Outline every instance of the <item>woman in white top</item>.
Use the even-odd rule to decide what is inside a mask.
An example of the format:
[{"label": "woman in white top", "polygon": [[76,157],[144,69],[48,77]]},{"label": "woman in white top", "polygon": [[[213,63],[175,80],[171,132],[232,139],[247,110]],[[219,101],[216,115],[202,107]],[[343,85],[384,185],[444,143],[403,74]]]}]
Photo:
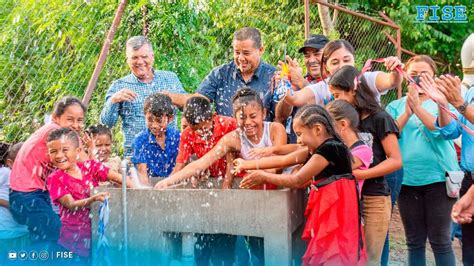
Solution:
[{"label": "woman in white top", "polygon": [[[154,188],[165,188],[196,175],[201,171],[205,170],[217,160],[227,155],[239,154],[244,158],[249,158],[253,157],[249,153],[251,149],[259,147],[267,147],[271,145],[282,145],[286,144],[286,136],[285,129],[282,124],[274,122],[264,122],[265,112],[262,101],[255,91],[247,87],[243,87],[238,90],[232,99],[234,116],[238,124],[238,128],[222,137],[216,145],[211,150],[198,160],[191,163],[176,173],[161,181]],[[228,163],[232,163],[231,158],[227,157]]]},{"label": "woman in white top", "polygon": [[[291,111],[291,106],[300,107],[307,104],[318,104],[323,106],[333,99],[327,83],[328,78],[340,68],[346,65],[355,66],[355,52],[353,46],[347,41],[343,39],[339,39],[325,44],[321,61],[321,73],[326,79],[314,84],[308,86],[298,91],[295,91],[292,95],[288,94],[277,104],[276,111],[282,117],[286,117]],[[377,99],[380,99],[380,95],[391,89],[396,87],[401,84],[403,78],[399,73],[394,71],[395,68],[402,65],[400,60],[396,57],[386,57],[384,63],[385,67],[392,72],[388,73],[379,71],[373,72],[367,72],[363,74],[369,88],[373,90]]]}]

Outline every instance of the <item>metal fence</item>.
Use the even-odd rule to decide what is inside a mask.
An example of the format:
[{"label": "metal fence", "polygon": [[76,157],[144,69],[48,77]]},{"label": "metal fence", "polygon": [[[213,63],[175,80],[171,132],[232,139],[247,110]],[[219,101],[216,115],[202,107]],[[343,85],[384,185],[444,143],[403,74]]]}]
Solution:
[{"label": "metal fence", "polygon": [[[0,70],[0,104],[1,118],[0,141],[14,142],[25,140],[29,134],[42,125],[45,115],[51,112],[55,102],[65,95],[74,95],[82,99],[119,3],[115,0],[59,1],[6,0],[0,14]],[[305,39],[305,6],[303,0],[257,1],[203,0],[143,1],[129,2],[111,45],[110,50],[93,92],[87,115],[87,124],[97,123],[106,92],[112,81],[130,73],[125,61],[125,40],[131,36],[146,33],[153,43],[155,51],[155,67],[176,72],[188,92],[193,92],[204,77],[213,67],[232,60],[231,40],[233,31],[244,26],[257,27],[263,32],[266,49],[263,60],[274,65],[287,54],[298,59],[303,66],[302,56],[296,52]],[[345,38],[356,47],[356,66],[360,68],[367,59],[397,55],[396,45],[386,37],[396,38],[396,29],[346,12],[336,11],[335,28],[337,32],[331,39]],[[313,4],[309,6],[309,18],[311,22],[311,33],[322,33],[317,6]],[[397,98],[396,90],[382,97],[385,103]],[[374,12],[366,15],[381,20],[381,15]],[[115,127],[116,142],[120,142],[119,127]],[[331,8],[331,16],[335,14]]]}]

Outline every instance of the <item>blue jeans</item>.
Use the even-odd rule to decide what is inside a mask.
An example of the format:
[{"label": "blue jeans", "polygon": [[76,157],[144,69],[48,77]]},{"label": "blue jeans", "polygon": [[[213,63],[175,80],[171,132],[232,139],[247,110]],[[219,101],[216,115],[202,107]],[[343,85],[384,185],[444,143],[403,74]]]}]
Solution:
[{"label": "blue jeans", "polygon": [[[400,192],[403,180],[403,168],[400,169],[392,173],[385,176],[386,179],[391,191],[392,208],[392,212],[395,205],[398,199]],[[387,234],[381,259],[381,264],[382,266],[386,266],[388,265],[389,257],[389,235]]]},{"label": "blue jeans", "polygon": [[36,246],[44,245],[47,248],[52,246],[57,247],[56,245],[59,239],[61,224],[59,216],[53,211],[50,197],[48,191],[37,190],[32,192],[25,192],[11,191],[9,195],[10,210],[14,219],[20,224],[26,225],[30,233],[32,244]]}]

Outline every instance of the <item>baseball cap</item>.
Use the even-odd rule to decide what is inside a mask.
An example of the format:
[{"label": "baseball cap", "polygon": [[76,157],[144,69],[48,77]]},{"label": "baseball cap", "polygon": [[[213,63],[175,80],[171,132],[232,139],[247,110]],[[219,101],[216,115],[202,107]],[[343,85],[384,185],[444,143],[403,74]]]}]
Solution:
[{"label": "baseball cap", "polygon": [[329,40],[326,36],[317,34],[315,35],[310,35],[310,37],[304,41],[304,45],[298,51],[299,53],[303,53],[305,48],[309,48],[322,49],[325,45],[325,44],[329,42]]}]

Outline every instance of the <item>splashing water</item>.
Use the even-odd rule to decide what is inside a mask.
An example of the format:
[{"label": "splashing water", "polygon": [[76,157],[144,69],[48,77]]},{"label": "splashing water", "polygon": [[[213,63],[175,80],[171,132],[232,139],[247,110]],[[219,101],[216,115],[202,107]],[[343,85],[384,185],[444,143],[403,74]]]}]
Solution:
[{"label": "splashing water", "polygon": [[137,169],[135,167],[131,167],[130,170],[130,175],[135,188],[141,189],[150,188],[149,186],[144,185],[141,183],[139,178]]}]

